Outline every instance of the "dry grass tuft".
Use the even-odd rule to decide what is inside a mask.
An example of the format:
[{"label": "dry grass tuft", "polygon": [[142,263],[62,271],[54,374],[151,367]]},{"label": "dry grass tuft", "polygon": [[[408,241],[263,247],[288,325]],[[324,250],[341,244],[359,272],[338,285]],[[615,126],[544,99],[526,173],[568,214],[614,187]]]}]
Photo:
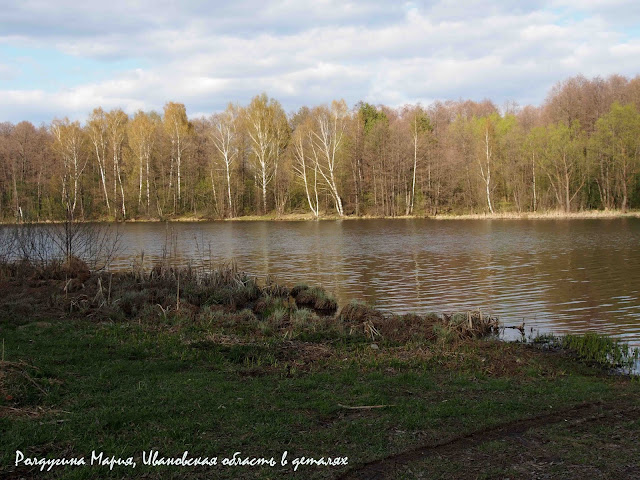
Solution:
[{"label": "dry grass tuft", "polygon": [[342,308],[338,316],[340,320],[346,323],[355,323],[355,324],[367,322],[373,322],[378,323],[384,320],[384,314],[378,310],[361,301],[353,300]]},{"label": "dry grass tuft", "polygon": [[459,339],[470,338],[478,338],[483,337],[498,331],[499,324],[498,319],[488,315],[484,315],[479,311],[470,311],[463,313],[458,313],[450,315],[445,314],[443,318],[443,327],[447,329],[452,334]]}]

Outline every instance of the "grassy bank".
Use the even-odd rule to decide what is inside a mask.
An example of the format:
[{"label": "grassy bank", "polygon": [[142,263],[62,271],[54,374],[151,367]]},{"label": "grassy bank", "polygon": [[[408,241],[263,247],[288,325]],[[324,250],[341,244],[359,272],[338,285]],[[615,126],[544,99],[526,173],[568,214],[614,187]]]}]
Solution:
[{"label": "grassy bank", "polygon": [[529,219],[567,219],[616,218],[640,218],[640,212],[636,211],[629,211],[625,212],[618,210],[591,210],[587,211],[570,212],[558,211],[524,212],[520,213],[514,212],[497,212],[493,214],[487,213],[450,215],[450,214],[437,215],[429,218],[442,220],[457,219],[514,219],[518,220]]},{"label": "grassy bank", "polygon": [[[594,210],[571,212],[567,212],[560,210],[528,212],[518,212],[474,213],[451,213],[431,215],[405,215],[389,217],[388,216],[366,215],[357,216],[353,215],[347,215],[341,218],[336,215],[322,215],[318,220],[340,220],[393,219],[406,219],[425,218],[437,220],[467,220],[490,219],[514,219],[518,220],[529,219],[578,219],[601,218],[640,218],[640,212],[636,211],[606,210]],[[312,214],[287,214],[277,217],[275,215],[247,216],[226,219],[226,221],[302,221],[315,220]]]},{"label": "grassy bank", "polygon": [[[531,478],[532,466],[553,473],[553,478],[580,478],[575,472],[595,472],[603,478],[637,473],[639,410],[640,382],[611,374],[591,360],[582,362],[566,350],[492,341],[493,320],[472,312],[445,317],[434,315],[387,316],[362,303],[353,302],[340,308],[325,290],[300,285],[289,288],[270,282],[260,282],[229,267],[211,272],[176,270],[161,265],[150,272],[136,271],[119,275],[91,274],[80,266],[59,264],[43,270],[24,264],[3,267],[0,278],[0,336],[3,343],[0,364],[0,465],[1,478],[283,478],[291,475],[297,457],[348,457],[347,466],[298,465],[297,476],[310,478],[469,478],[469,470],[478,478]],[[253,457],[274,457],[277,466],[143,466],[142,453],[155,449],[164,457],[181,457],[186,449],[194,457]],[[138,466],[65,466],[41,473],[38,466],[14,466],[17,449],[30,458],[91,458],[92,450],[120,458],[132,457]],[[592,348],[597,342],[573,340],[571,346]],[[594,446],[606,446],[595,460],[592,455]],[[286,467],[279,464],[284,450],[288,452]]]},{"label": "grassy bank", "polygon": [[[363,215],[358,216],[352,215],[339,216],[334,214],[321,215],[317,220],[311,213],[290,213],[279,215],[273,213],[265,215],[249,215],[223,219],[204,216],[171,216],[164,218],[146,217],[128,218],[125,223],[150,222],[173,222],[180,223],[222,221],[306,221],[386,219],[409,219],[424,218],[440,220],[448,220],[507,219],[577,219],[600,218],[640,218],[640,211],[602,210],[592,210],[572,212],[567,212],[561,210],[526,212],[467,213],[450,213],[431,215],[424,214],[395,216]],[[112,217],[95,219],[88,221],[98,223],[119,221]],[[50,224],[61,223],[64,221],[41,221],[36,223]],[[14,221],[0,223],[7,225],[14,224]]]},{"label": "grassy bank", "polygon": [[[340,219],[347,220],[386,219],[404,219],[425,218],[439,220],[484,219],[574,219],[599,218],[640,218],[640,212],[636,211],[606,210],[592,210],[572,212],[567,212],[560,210],[528,212],[497,212],[492,214],[487,212],[483,213],[451,213],[431,215],[405,215],[389,217],[388,216],[366,215],[357,216],[353,215],[348,215],[341,218],[336,215],[323,215],[318,220],[336,220]],[[263,221],[268,220],[295,221],[316,220],[311,214],[286,214],[279,217],[272,215],[238,217],[226,221]]]}]

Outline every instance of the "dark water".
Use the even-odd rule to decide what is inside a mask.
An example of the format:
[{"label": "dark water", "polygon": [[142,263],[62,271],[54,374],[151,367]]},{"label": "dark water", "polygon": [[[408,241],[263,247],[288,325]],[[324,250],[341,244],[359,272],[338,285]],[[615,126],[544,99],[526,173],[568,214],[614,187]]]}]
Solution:
[{"label": "dark water", "polygon": [[171,224],[151,223],[126,224],[122,228],[126,252],[115,261],[118,268],[129,268],[133,257],[144,250],[147,267],[168,247],[182,263],[213,260],[219,262],[235,259],[240,269],[259,276],[271,275],[290,286],[299,281],[323,286],[334,293],[342,304],[353,298],[363,299],[392,312],[450,312],[475,308],[496,316],[507,325],[519,325],[524,320],[528,332],[530,327],[545,332],[566,333],[593,330],[621,337],[633,344],[640,346],[640,219],[547,220],[361,220],[306,222],[224,222]]}]

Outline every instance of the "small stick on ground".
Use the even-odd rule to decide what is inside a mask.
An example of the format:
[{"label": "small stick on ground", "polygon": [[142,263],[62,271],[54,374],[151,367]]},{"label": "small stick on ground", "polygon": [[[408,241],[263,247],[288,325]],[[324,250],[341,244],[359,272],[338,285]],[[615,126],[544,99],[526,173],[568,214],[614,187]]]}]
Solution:
[{"label": "small stick on ground", "polygon": [[394,407],[397,405],[383,405],[385,404],[380,405],[376,405],[356,406],[347,406],[342,404],[338,404],[338,406],[345,409],[356,410],[366,410],[384,408],[390,407]]}]

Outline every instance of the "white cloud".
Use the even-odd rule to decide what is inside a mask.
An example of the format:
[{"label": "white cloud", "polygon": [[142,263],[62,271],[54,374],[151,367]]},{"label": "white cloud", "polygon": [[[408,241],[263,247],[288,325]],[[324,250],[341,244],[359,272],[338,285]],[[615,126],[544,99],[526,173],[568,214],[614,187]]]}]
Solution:
[{"label": "white cloud", "polygon": [[[112,72],[102,80],[51,91],[44,86],[32,90],[9,88],[0,93],[0,108],[13,122],[23,118],[48,120],[52,114],[82,118],[97,104],[106,108],[121,107],[131,113],[139,108],[159,110],[168,99],[186,103],[189,112],[210,112],[224,107],[228,101],[244,103],[263,90],[281,101],[288,110],[344,97],[351,105],[359,100],[395,105],[432,99],[491,98],[499,104],[510,98],[522,104],[541,101],[552,84],[578,72],[588,75],[636,74],[640,40],[630,37],[625,26],[639,9],[622,0],[612,4],[618,15],[606,10],[604,2],[593,0],[579,5],[570,0],[519,2],[516,8],[481,0],[424,2],[378,2],[325,0],[306,4],[291,0],[265,2],[244,0],[212,8],[208,2],[190,2],[177,8],[171,3],[113,1],[106,4],[68,2],[67,14],[58,2],[14,2],[0,18],[0,45],[55,48],[73,57],[97,59],[109,69],[110,59],[129,59],[141,68]],[[11,65],[0,66],[0,80],[4,70],[11,71]]]}]

